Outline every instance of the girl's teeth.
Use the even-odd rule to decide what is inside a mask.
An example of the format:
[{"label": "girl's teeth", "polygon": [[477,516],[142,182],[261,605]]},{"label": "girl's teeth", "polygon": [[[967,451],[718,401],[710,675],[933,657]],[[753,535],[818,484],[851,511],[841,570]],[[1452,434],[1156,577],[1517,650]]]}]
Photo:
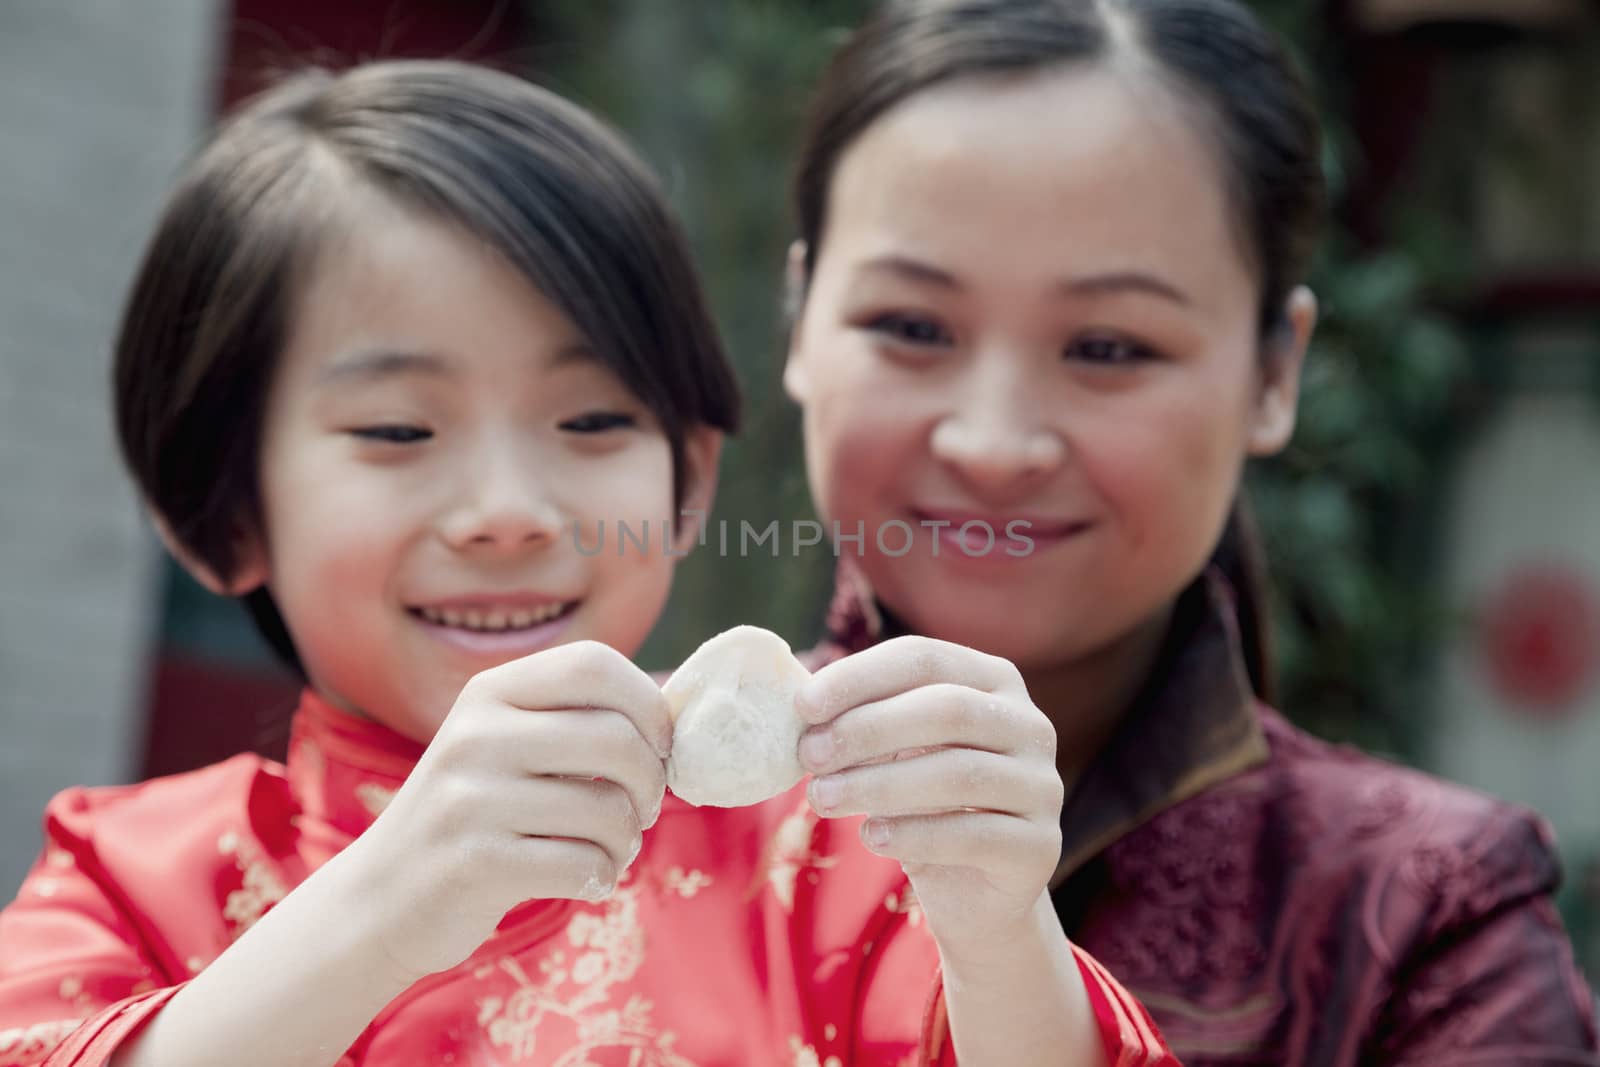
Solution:
[{"label": "girl's teeth", "polygon": [[421,613],[428,621],[447,626],[485,632],[499,632],[508,630],[523,629],[551,620],[562,613],[567,605],[559,603],[551,603],[527,610],[515,611],[494,610],[486,611],[424,608]]}]

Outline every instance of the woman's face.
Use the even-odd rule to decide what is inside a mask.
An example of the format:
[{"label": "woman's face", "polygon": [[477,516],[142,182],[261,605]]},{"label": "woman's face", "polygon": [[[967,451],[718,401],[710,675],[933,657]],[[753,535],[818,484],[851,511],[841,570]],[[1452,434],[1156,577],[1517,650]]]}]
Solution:
[{"label": "woman's face", "polygon": [[1301,355],[1315,315],[1308,292],[1291,301],[1295,336],[1264,356],[1260,341],[1258,281],[1224,192],[1220,154],[1210,127],[1145,74],[1082,65],[1006,79],[969,79],[925,91],[886,113],[845,150],[832,179],[826,224],[789,353],[785,386],[803,408],[808,473],[819,510],[847,534],[864,525],[863,569],[882,602],[914,630],[1005,656],[1025,669],[1047,669],[1099,651],[1158,616],[1204,566],[1220,534],[1247,456],[1281,449],[1292,431]]}]

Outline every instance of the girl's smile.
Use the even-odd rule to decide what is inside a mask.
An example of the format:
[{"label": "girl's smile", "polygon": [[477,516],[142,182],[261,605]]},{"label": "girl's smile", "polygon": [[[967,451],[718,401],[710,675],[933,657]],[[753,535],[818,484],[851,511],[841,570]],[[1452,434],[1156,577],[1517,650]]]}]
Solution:
[{"label": "girl's smile", "polygon": [[[459,231],[369,194],[356,194],[345,224],[310,269],[288,339],[267,404],[261,460],[264,530],[250,546],[248,579],[267,585],[289,625],[311,682],[327,698],[423,741],[430,739],[466,682],[482,670],[564,643],[588,638],[630,652],[641,644],[665,603],[675,561],[662,544],[585,554],[599,531],[624,520],[636,528],[675,512],[672,445],[649,409],[597,357],[569,319],[505,261]],[[689,442],[690,479],[714,462],[713,431]]]},{"label": "girl's smile", "polygon": [[472,656],[486,657],[495,662],[530,654],[559,643],[582,601],[513,594],[453,598],[407,609],[411,615],[440,641]]}]

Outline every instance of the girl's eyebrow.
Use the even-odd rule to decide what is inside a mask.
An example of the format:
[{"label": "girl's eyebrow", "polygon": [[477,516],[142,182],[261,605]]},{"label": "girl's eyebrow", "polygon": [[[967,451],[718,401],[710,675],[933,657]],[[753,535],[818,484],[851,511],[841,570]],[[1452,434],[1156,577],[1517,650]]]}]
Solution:
[{"label": "girl's eyebrow", "polygon": [[432,377],[448,377],[452,372],[450,361],[437,353],[391,350],[362,351],[338,360],[319,374],[315,382],[318,386],[336,384],[354,380],[372,380],[407,375],[418,375]]},{"label": "girl's eyebrow", "polygon": [[[1138,270],[1125,270],[1062,279],[1055,287],[1059,293],[1068,296],[1096,295],[1120,292],[1139,292],[1187,307],[1193,304],[1188,295],[1177,286],[1153,274]],[[889,254],[870,259],[860,266],[863,271],[888,273],[910,280],[953,290],[962,289],[962,283],[958,277],[943,269],[908,256]]]},{"label": "girl's eyebrow", "polygon": [[571,365],[596,364],[605,365],[595,351],[586,343],[580,341],[568,344],[557,350],[551,358],[550,367],[559,368]]}]

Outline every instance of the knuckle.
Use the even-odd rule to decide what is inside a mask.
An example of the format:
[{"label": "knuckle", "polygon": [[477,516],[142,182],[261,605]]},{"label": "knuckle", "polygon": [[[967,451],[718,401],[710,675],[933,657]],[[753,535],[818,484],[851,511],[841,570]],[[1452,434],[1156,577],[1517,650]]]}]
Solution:
[{"label": "knuckle", "polygon": [[947,657],[942,647],[932,643],[920,643],[912,657],[913,670],[920,679],[929,680],[943,676]]},{"label": "knuckle", "polygon": [[891,639],[883,647],[893,650],[894,655],[901,661],[914,682],[918,684],[929,684],[942,675],[946,659],[945,650],[938,641],[921,636],[909,635]]},{"label": "knuckle", "polygon": [[1030,704],[1024,727],[1024,737],[1029,746],[1053,762],[1055,757],[1058,743],[1058,734],[1054,725],[1042,711]]},{"label": "knuckle", "polygon": [[482,810],[480,789],[471,777],[451,771],[434,777],[428,783],[427,802],[422,808],[429,813],[429,821],[435,824],[442,833],[455,833],[468,824],[473,813]]},{"label": "knuckle", "polygon": [[496,674],[505,665],[501,665],[479,671],[468,678],[458,693],[457,704],[473,705],[484,698],[488,690],[492,689]]},{"label": "knuckle", "polygon": [[1047,805],[1056,818],[1058,817],[1066,799],[1066,790],[1065,785],[1059,773],[1050,773],[1044,791]]},{"label": "knuckle", "polygon": [[1052,871],[1059,858],[1063,839],[1059,825],[1053,824],[1047,824],[1042,827],[1041,840],[1039,847],[1035,850],[1042,860],[1047,860]]},{"label": "knuckle", "polygon": [[1019,668],[1009,659],[992,654],[984,653],[987,668],[1000,680],[1000,686],[1008,690],[1025,691],[1025,684]]},{"label": "knuckle", "polygon": [[603,673],[613,668],[619,655],[615,650],[604,644],[591,640],[582,640],[567,646],[570,666],[573,670],[584,673]]},{"label": "knuckle", "polygon": [[951,686],[944,701],[944,715],[948,728],[954,736],[964,738],[970,736],[975,728],[979,726],[982,718],[989,713],[989,702],[975,699],[976,693]]}]

